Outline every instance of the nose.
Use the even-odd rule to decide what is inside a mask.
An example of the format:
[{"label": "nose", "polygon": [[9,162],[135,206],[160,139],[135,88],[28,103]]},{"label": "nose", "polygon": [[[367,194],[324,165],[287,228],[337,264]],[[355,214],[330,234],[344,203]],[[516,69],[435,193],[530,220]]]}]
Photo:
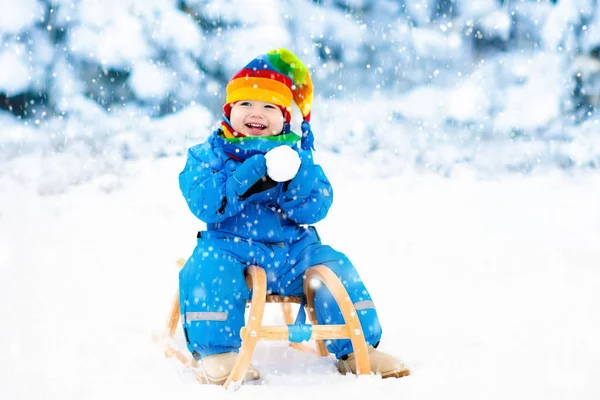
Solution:
[{"label": "nose", "polygon": [[264,113],[262,111],[261,107],[252,106],[252,107],[249,113],[249,116],[256,117],[264,117]]}]

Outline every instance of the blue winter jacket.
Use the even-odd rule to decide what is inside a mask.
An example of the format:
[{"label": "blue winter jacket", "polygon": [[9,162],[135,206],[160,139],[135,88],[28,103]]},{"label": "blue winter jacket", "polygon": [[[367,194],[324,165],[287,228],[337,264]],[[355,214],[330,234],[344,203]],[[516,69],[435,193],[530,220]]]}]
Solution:
[{"label": "blue winter jacket", "polygon": [[294,242],[303,224],[314,224],[325,217],[332,203],[333,195],[331,186],[321,167],[313,162],[312,152],[294,147],[301,159],[301,166],[295,177],[290,181],[278,183],[270,179],[266,174],[266,164],[264,153],[283,143],[262,138],[251,138],[235,145],[222,138],[217,129],[205,143],[194,146],[188,150],[186,166],[179,176],[180,187],[190,209],[199,219],[207,223],[207,230],[228,233],[245,238],[269,243]]}]

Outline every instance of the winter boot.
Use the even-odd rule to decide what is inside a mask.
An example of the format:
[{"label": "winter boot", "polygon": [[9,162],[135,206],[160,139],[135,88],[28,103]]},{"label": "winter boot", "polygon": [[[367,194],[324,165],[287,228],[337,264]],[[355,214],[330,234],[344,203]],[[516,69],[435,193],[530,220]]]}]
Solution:
[{"label": "winter boot", "polygon": [[[391,355],[378,350],[371,346],[368,346],[368,351],[371,371],[375,374],[381,375],[383,379],[394,377],[399,378],[410,374],[410,369],[403,362]],[[338,360],[338,371],[344,375],[348,373],[356,374],[356,362],[354,352]]]},{"label": "winter boot", "polygon": [[[198,369],[203,373],[203,379],[202,383],[209,384],[223,385],[231,372],[238,356],[238,353],[233,352],[216,354],[201,358],[198,362]],[[260,379],[260,374],[258,370],[256,370],[252,364],[250,364],[244,378],[244,382],[254,381]]]}]

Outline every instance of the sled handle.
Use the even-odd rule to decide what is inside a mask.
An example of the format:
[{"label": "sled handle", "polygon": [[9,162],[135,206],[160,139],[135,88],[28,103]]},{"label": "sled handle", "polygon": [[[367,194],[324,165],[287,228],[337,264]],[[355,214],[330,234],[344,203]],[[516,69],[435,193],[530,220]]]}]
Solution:
[{"label": "sled handle", "polygon": [[[351,338],[346,325],[319,325],[297,324],[291,324],[280,326],[262,326],[258,334],[258,340],[286,340],[296,344],[304,341],[334,339],[346,339]],[[248,328],[243,327],[240,334],[243,335]],[[302,336],[299,341],[294,338],[299,336]]]}]

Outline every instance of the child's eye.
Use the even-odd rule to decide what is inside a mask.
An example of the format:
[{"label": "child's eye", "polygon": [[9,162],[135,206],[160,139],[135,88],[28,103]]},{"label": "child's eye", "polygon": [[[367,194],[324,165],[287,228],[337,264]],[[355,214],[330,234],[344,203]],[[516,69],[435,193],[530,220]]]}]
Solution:
[{"label": "child's eye", "polygon": [[272,105],[265,105],[265,108],[274,109],[276,109],[276,107]]},{"label": "child's eye", "polygon": [[251,103],[247,101],[244,101],[237,103],[241,106],[250,106],[251,104]]}]

